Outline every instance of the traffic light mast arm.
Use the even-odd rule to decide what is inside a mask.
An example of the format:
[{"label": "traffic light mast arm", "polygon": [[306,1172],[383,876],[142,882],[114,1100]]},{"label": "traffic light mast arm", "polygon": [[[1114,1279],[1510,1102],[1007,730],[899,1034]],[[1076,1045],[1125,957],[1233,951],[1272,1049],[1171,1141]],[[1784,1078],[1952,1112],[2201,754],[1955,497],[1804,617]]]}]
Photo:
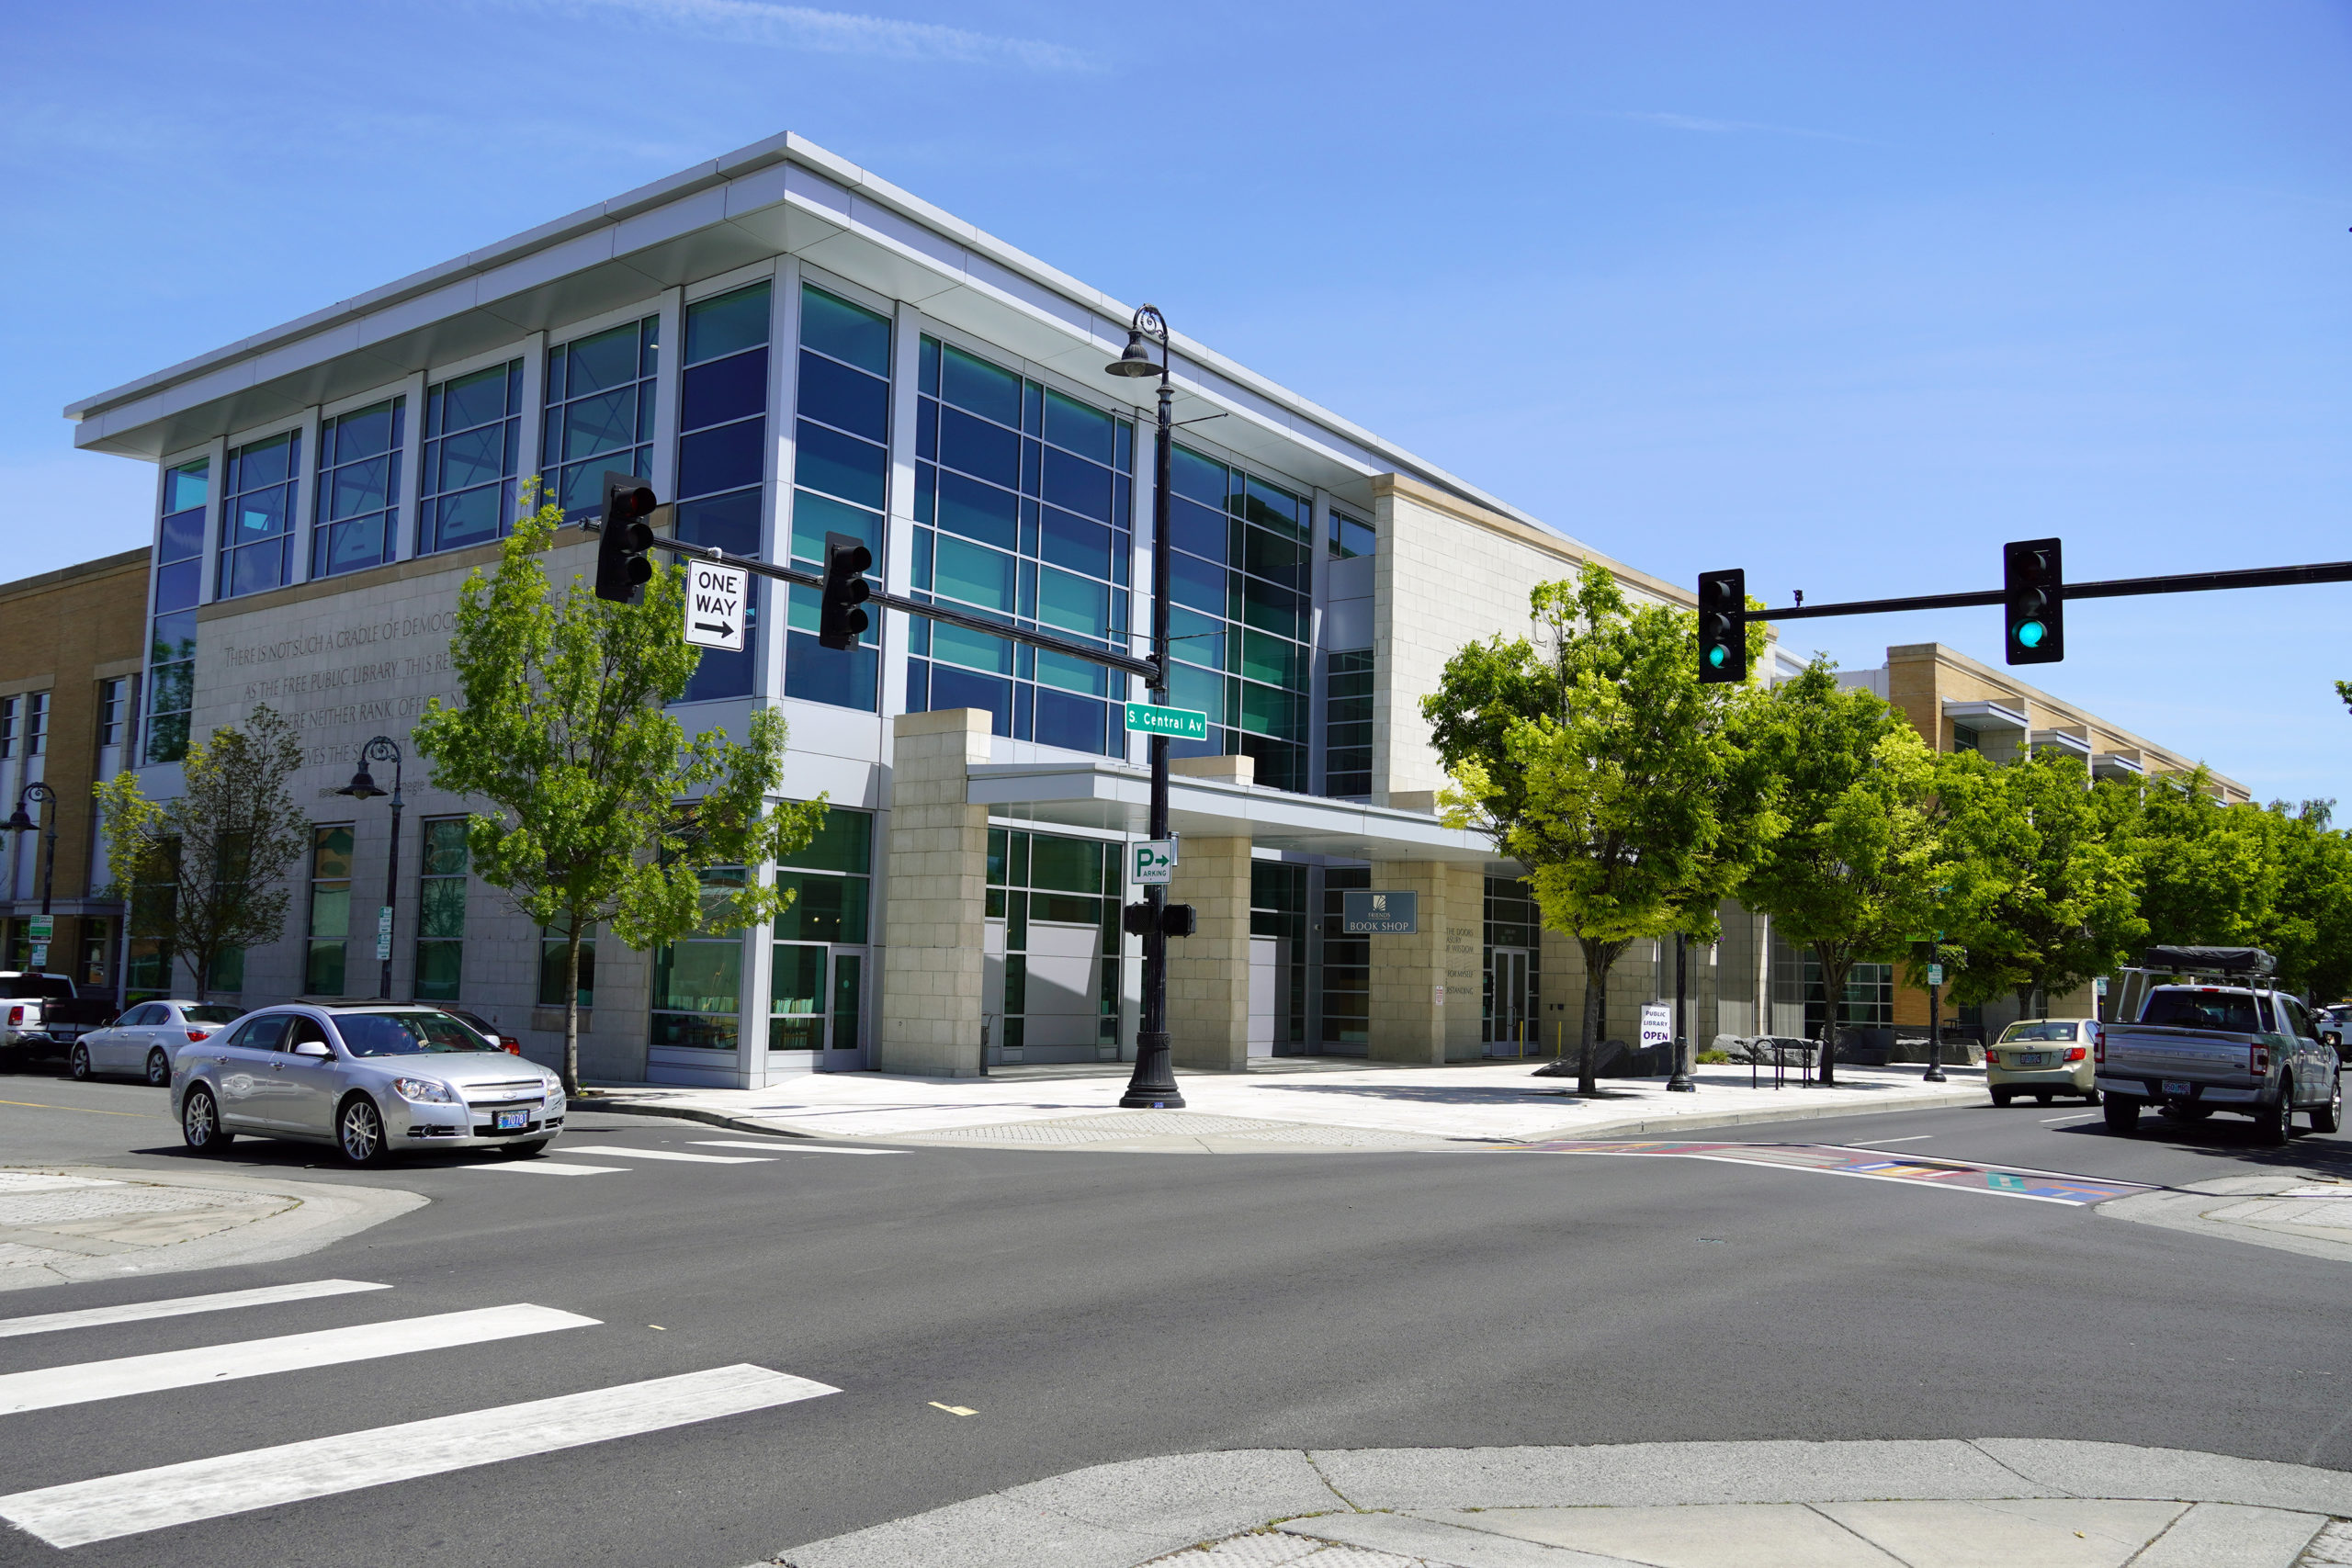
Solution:
[{"label": "traffic light mast arm", "polygon": [[[2067,583],[2060,591],[2065,601],[2346,581],[2352,581],[2352,561]],[[2006,598],[2002,590],[1850,602],[1747,611],[1747,619],[1781,621],[1897,612],[2002,605]]]},{"label": "traffic light mast arm", "polygon": [[[939,621],[1095,663],[1156,682],[1159,669],[1151,660],[1013,626],[983,616],[876,590],[864,603]],[[730,555],[716,549],[656,537],[652,547],[681,556],[713,562],[752,574],[822,591],[823,575]]]}]

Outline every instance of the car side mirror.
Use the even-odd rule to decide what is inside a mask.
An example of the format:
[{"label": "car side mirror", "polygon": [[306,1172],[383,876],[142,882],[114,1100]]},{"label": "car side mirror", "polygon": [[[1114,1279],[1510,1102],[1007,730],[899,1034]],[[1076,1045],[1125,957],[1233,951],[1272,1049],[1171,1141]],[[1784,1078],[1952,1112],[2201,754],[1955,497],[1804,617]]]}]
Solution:
[{"label": "car side mirror", "polygon": [[307,1041],[297,1043],[293,1048],[293,1055],[302,1057],[319,1059],[330,1058],[333,1054],[331,1048],[323,1042]]}]

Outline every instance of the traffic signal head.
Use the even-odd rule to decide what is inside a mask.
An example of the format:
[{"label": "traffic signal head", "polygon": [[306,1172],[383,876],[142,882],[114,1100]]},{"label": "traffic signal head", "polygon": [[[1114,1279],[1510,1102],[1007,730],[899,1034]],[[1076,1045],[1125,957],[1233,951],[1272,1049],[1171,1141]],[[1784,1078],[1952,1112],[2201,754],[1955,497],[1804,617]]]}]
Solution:
[{"label": "traffic signal head", "polygon": [[2060,539],[2052,538],[2007,543],[2004,547],[2005,652],[2009,665],[2063,661],[2064,658],[2064,586]]},{"label": "traffic signal head", "polygon": [[871,549],[854,536],[830,531],[826,536],[827,559],[820,607],[819,643],[828,649],[843,651],[854,646],[870,623],[868,614],[860,606],[870,595],[872,588],[864,575],[873,563]]},{"label": "traffic signal head", "polygon": [[1733,683],[1744,682],[1749,673],[1746,627],[1747,614],[1744,570],[1735,569],[1703,573],[1700,579],[1698,593],[1700,679],[1702,683]]},{"label": "traffic signal head", "polygon": [[653,570],[646,556],[653,542],[652,529],[646,520],[655,508],[656,499],[650,487],[635,476],[607,470],[605,476],[605,504],[600,536],[594,593],[600,599],[624,604],[631,602],[638,587],[650,580]]},{"label": "traffic signal head", "polygon": [[[1184,937],[1197,934],[1197,909],[1193,905],[1170,903],[1160,906],[1157,912],[1158,929],[1167,936]],[[1122,928],[1128,935],[1148,936],[1155,930],[1155,908],[1148,901],[1125,905],[1122,913]]]}]

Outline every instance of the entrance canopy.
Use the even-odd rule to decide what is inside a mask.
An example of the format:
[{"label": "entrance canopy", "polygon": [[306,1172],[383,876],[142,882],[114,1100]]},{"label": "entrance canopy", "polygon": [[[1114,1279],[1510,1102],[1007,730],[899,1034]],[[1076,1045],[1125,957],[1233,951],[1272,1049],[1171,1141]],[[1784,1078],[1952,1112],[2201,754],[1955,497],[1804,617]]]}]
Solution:
[{"label": "entrance canopy", "polygon": [[[1449,828],[1429,814],[1295,794],[1225,780],[1177,774],[1170,779],[1170,820],[1177,834],[1250,839],[1254,846],[1335,859],[1425,862],[1491,867],[1499,874],[1518,875],[1516,864],[1499,860],[1489,840],[1478,833]],[[975,764],[968,769],[967,803],[987,807],[991,816],[1141,835],[1148,829],[1149,770],[1128,763],[1102,761]]]}]

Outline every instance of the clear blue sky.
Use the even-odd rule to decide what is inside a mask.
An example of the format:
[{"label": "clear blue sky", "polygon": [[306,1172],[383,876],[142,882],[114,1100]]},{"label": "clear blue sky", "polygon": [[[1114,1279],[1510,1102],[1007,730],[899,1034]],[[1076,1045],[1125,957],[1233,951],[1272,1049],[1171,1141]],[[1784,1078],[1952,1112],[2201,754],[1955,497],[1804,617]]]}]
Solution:
[{"label": "clear blue sky", "polygon": [[[2314,1],[2113,4],[1521,6],[902,4],[871,14],[730,0],[487,0],[165,6],[85,2],[9,13],[10,112],[0,125],[9,210],[0,439],[13,577],[147,541],[150,470],[73,451],[61,405],[783,129],[792,129],[1123,299],[1154,299],[1189,333],[1600,547],[1671,580],[1736,564],[1773,603],[1994,587],[2001,540],[2058,534],[2076,579],[2351,558],[2352,6]],[[2352,795],[2352,726],[2329,682],[2352,673],[2352,585],[2075,605],[2066,660],[2039,682],[2276,796]],[[1997,610],[1795,625],[1794,644],[1866,668],[1893,642],[1937,640],[1997,661]]]}]

